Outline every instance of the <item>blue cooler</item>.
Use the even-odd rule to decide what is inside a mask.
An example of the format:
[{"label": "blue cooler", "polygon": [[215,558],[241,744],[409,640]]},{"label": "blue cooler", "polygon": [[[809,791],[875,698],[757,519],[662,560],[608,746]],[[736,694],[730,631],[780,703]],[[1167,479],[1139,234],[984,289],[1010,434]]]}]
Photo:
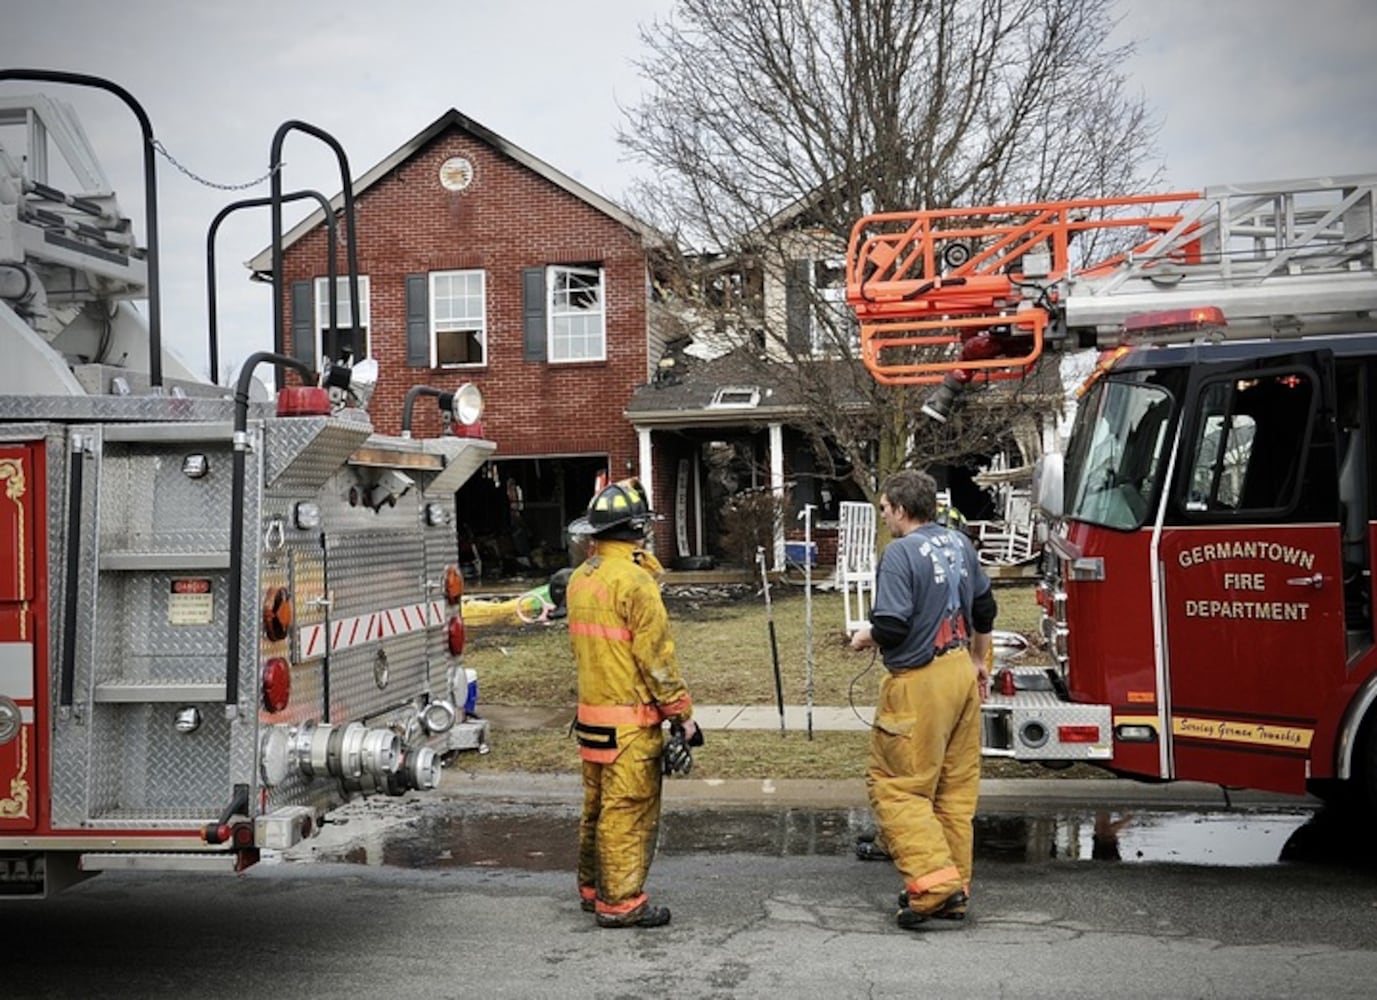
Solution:
[{"label": "blue cooler", "polygon": [[476,671],[465,667],[466,691],[463,709],[465,716],[472,716],[476,714],[476,706],[478,694],[478,683]]}]

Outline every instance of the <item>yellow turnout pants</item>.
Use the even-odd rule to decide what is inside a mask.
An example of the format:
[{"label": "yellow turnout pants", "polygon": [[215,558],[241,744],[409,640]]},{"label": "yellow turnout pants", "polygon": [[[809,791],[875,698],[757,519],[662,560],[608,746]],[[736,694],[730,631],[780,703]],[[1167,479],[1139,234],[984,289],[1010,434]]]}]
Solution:
[{"label": "yellow turnout pants", "polygon": [[967,650],[958,649],[940,656],[925,666],[889,675],[883,680],[870,745],[866,785],[879,833],[903,879],[914,911],[929,912],[957,890],[970,885],[972,866],[973,828],[980,778],[980,703],[975,670]]},{"label": "yellow turnout pants", "polygon": [[617,917],[633,915],[647,901],[643,889],[654,854],[661,813],[661,764],[662,734],[658,726],[634,736],[614,761],[597,763],[585,760],[581,765],[584,796],[579,835],[578,883],[582,899],[594,900],[597,913]]}]

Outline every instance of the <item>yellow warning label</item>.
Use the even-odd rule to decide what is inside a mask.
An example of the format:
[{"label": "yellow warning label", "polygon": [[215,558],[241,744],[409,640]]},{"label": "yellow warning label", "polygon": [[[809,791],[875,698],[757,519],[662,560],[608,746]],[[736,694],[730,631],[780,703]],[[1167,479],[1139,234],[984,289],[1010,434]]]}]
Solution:
[{"label": "yellow warning label", "polygon": [[1177,736],[1208,740],[1301,750],[1309,749],[1313,736],[1313,729],[1263,723],[1181,716],[1173,716],[1172,723],[1173,734]]}]

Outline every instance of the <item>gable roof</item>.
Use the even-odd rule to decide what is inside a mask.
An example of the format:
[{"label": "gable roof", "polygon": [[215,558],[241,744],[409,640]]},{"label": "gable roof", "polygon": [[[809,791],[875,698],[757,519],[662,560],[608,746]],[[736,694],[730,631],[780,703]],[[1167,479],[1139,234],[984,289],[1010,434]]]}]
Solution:
[{"label": "gable roof", "polygon": [[[786,423],[807,416],[810,406],[790,373],[791,363],[760,360],[747,348],[739,348],[706,361],[675,350],[666,355],[675,359],[667,374],[637,387],[622,414],[636,427],[684,428],[717,425],[752,426],[774,421]],[[1032,399],[1046,406],[1061,400],[1064,395],[1057,364],[1039,364],[1021,381],[992,381],[984,386],[997,397],[1006,396],[1022,387]],[[835,404],[845,409],[871,406],[869,398],[852,387],[849,379],[862,365],[856,359],[815,359],[804,363],[824,367],[824,380],[833,388]],[[717,400],[720,389],[756,390],[755,402],[748,405],[723,404]]]},{"label": "gable roof", "polygon": [[[739,348],[710,359],[697,358],[679,351],[669,353],[675,362],[668,375],[637,387],[623,414],[635,426],[670,426],[747,425],[801,418],[808,412],[808,404],[802,399],[787,363],[761,360],[748,348]],[[734,388],[756,391],[755,401],[747,405],[734,405],[717,402],[718,392]],[[842,405],[864,405],[864,400],[844,394],[838,398]],[[821,361],[816,364],[846,364],[842,362]]]},{"label": "gable roof", "polygon": [[[353,196],[358,197],[450,128],[457,128],[468,133],[500,153],[618,222],[638,235],[647,246],[673,246],[670,237],[634,216],[618,205],[455,109],[451,108],[353,182]],[[324,223],[323,210],[318,208],[283,235],[284,251]],[[257,274],[271,271],[272,248],[270,244],[248,261],[246,266]],[[341,191],[330,199],[331,209],[338,212],[343,206],[343,195]]]}]

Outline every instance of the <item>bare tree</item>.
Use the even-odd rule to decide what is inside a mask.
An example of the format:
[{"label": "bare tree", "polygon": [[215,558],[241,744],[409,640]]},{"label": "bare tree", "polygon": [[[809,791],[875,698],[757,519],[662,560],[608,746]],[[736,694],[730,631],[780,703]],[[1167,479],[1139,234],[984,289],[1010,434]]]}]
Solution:
[{"label": "bare tree", "polygon": [[[813,339],[803,347],[785,335],[780,309],[762,298],[769,274],[784,282],[800,254],[799,236],[815,241],[814,258],[836,257],[856,219],[873,212],[1122,194],[1146,189],[1158,180],[1151,159],[1156,130],[1143,101],[1128,94],[1120,66],[1131,49],[1109,45],[1114,0],[680,0],[669,18],[641,29],[648,54],[638,67],[653,89],[628,115],[618,139],[634,158],[652,168],[631,196],[636,210],[704,252],[697,260],[735,260],[751,273],[756,323],[716,322],[765,356],[797,362],[856,358],[855,330],[817,281],[804,282],[813,298]],[[986,394],[986,405],[967,406],[945,426],[916,415],[927,388],[877,385],[858,364],[794,364],[788,368],[808,406],[810,431],[824,459],[828,441],[840,446],[863,488],[904,463],[937,463],[987,450],[1007,433],[1013,412],[1038,403],[1026,389]],[[704,274],[687,273],[683,288],[702,289]]]}]

